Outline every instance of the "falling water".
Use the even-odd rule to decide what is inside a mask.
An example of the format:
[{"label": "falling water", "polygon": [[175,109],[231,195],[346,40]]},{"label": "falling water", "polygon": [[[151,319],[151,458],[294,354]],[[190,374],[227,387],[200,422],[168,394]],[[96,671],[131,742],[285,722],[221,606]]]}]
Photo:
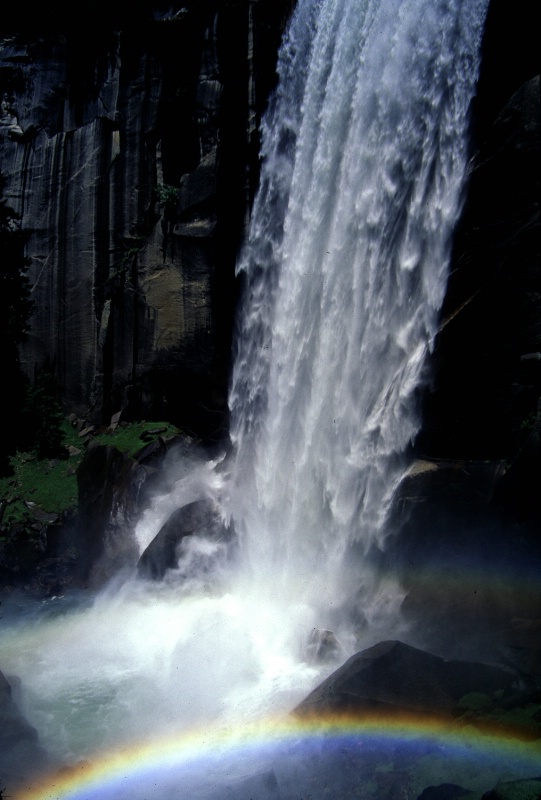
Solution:
[{"label": "falling water", "polygon": [[[467,119],[474,88],[486,0],[299,0],[279,56],[279,82],[263,124],[261,186],[254,205],[250,233],[238,266],[244,287],[231,388],[232,436],[236,459],[229,473],[198,464],[168,497],[158,497],[136,533],[145,544],[158,530],[165,513],[184,498],[218,497],[240,538],[233,569],[221,563],[214,578],[179,582],[173,570],[161,585],[133,578],[105,592],[88,608],[30,624],[6,638],[1,669],[20,675],[25,692],[24,710],[53,754],[72,761],[131,738],[148,738],[216,720],[231,722],[278,709],[290,709],[331,666],[309,664],[304,645],[312,628],[332,626],[345,649],[369,643],[396,624],[389,585],[378,582],[374,556],[389,535],[388,514],[393,493],[405,470],[407,449],[419,426],[417,401],[444,294],[452,234],[459,211],[467,161]],[[345,608],[365,638],[347,640]]]},{"label": "falling water", "polygon": [[355,592],[366,617],[380,600],[367,556],[389,536],[388,513],[394,491],[405,470],[404,454],[419,428],[418,395],[427,356],[435,337],[445,287],[453,229],[459,212],[467,158],[467,118],[477,73],[477,56],[486,0],[359,0],[329,0],[325,2],[300,2],[281,51],[279,87],[263,126],[263,169],[249,239],[238,267],[246,287],[231,390],[232,437],[239,453],[231,506],[242,537],[245,566],[256,581],[271,573],[274,592],[306,601],[324,618]]}]

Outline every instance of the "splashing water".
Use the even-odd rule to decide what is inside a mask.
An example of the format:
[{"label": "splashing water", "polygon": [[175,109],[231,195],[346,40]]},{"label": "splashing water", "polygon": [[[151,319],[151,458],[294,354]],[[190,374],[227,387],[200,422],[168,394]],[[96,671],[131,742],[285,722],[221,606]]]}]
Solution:
[{"label": "splashing water", "polygon": [[[279,57],[279,83],[263,124],[261,186],[254,205],[250,234],[238,266],[244,285],[230,400],[235,461],[228,476],[200,463],[166,496],[157,499],[138,527],[137,537],[144,548],[173,508],[199,497],[219,497],[239,536],[238,557],[232,569],[221,564],[213,581],[176,583],[174,570],[161,585],[133,579],[103,593],[90,608],[31,623],[4,636],[2,670],[19,674],[26,691],[25,711],[50,751],[72,761],[131,738],[144,739],[218,719],[230,723],[294,706],[326,670],[303,660],[303,645],[313,627],[333,627],[347,652],[353,645],[345,626],[345,606],[353,600],[366,625],[363,644],[370,644],[395,625],[392,591],[378,583],[369,557],[389,536],[387,518],[393,493],[405,469],[405,452],[419,425],[417,399],[445,288],[452,232],[458,216],[467,160],[467,115],[474,89],[486,0],[299,0]],[[206,553],[203,539],[186,557]]]}]

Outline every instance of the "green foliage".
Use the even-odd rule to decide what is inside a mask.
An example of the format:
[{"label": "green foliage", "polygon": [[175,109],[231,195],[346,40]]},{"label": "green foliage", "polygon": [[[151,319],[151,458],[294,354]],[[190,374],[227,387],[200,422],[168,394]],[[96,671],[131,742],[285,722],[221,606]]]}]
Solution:
[{"label": "green foliage", "polygon": [[[106,433],[100,434],[97,438],[100,444],[111,444],[132,457],[148,443],[152,438],[151,433],[158,430],[163,431],[160,435],[164,437],[172,436],[178,433],[178,429],[169,423],[165,422],[140,422],[138,423],[132,423],[125,426],[120,426],[112,433]],[[146,433],[149,438],[144,438]]]},{"label": "green foliage", "polygon": [[[76,471],[84,455],[84,445],[77,433],[67,420],[63,418],[61,425],[63,440],[72,453],[69,457],[52,460],[40,458],[36,452],[17,452],[11,459],[12,475],[0,479],[0,500],[6,504],[3,522],[8,525],[31,521],[31,515],[26,503],[31,502],[44,511],[51,513],[58,513],[75,509],[77,505],[77,486]],[[148,440],[153,438],[152,432],[159,430],[161,436],[171,436],[179,431],[167,422],[140,422],[118,427],[114,432],[97,434],[94,438],[101,444],[111,444],[132,456],[143,447]],[[147,434],[148,439],[142,438]]]},{"label": "green foliage", "polygon": [[175,208],[179,198],[179,189],[173,185],[165,184],[158,184],[156,190],[159,202],[163,205],[166,211],[170,211]]},{"label": "green foliage", "polygon": [[519,435],[520,443],[524,444],[528,438],[533,432],[535,429],[537,421],[537,413],[532,412],[521,422],[519,431]]},{"label": "green foliage", "polygon": [[11,459],[12,475],[0,479],[0,499],[7,503],[3,521],[6,525],[24,522],[30,517],[26,502],[34,503],[46,512],[57,513],[74,509],[77,503],[77,494],[76,469],[84,454],[82,444],[68,421],[64,419],[62,425],[64,439],[79,450],[68,459],[51,461],[38,458],[37,453],[17,452]]},{"label": "green foliage", "polygon": [[75,466],[73,460],[53,463],[38,458],[33,454],[18,454],[11,459],[14,470],[14,477],[0,479],[0,495],[7,504],[3,522],[7,524],[22,523],[31,516],[26,505],[27,501],[34,504],[47,513],[59,513],[75,508],[77,504],[77,485],[75,473]]}]

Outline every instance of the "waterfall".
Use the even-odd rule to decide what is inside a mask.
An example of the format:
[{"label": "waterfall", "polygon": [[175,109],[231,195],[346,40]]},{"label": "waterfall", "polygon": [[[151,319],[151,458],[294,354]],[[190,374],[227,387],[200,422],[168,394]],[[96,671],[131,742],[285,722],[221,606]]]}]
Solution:
[{"label": "waterfall", "polygon": [[468,110],[474,90],[486,0],[300,0],[280,52],[278,87],[262,127],[262,173],[249,236],[238,266],[244,287],[231,390],[232,437],[238,456],[230,506],[242,539],[244,567],[258,584],[271,575],[271,591],[310,603],[324,615],[355,589],[365,609],[373,602],[374,580],[366,556],[385,545],[389,505],[406,466],[405,454],[420,425],[418,402],[427,356],[433,344],[446,284],[452,234],[460,209],[466,167]]},{"label": "waterfall", "polygon": [[19,675],[26,692],[24,710],[50,752],[72,763],[103,749],[223,722],[227,726],[292,708],[333,666],[310,663],[305,646],[313,627],[332,628],[342,646],[341,657],[396,630],[393,586],[378,573],[377,556],[392,533],[388,520],[393,494],[407,467],[408,449],[420,425],[418,402],[445,289],[453,230],[459,213],[467,167],[468,111],[477,78],[479,48],[487,0],[299,0],[278,56],[279,80],[262,125],[262,170],[248,237],[237,267],[243,287],[230,391],[232,454],[228,469],[196,464],[190,480],[180,479],[170,497],[158,497],[141,524],[140,541],[149,542],[171,510],[199,495],[219,496],[238,536],[235,554],[213,574],[185,583],[172,571],[161,584],[132,578],[103,592],[90,605],[13,627],[4,637],[2,669]]}]

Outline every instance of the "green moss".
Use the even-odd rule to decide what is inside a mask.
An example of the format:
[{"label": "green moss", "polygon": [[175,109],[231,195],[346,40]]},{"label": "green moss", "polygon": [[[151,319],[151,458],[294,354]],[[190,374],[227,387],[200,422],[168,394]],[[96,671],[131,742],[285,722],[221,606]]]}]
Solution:
[{"label": "green moss", "polygon": [[[3,520],[3,524],[10,525],[27,522],[32,516],[26,503],[31,503],[48,513],[59,513],[75,509],[77,505],[77,486],[76,471],[84,455],[84,445],[77,433],[66,419],[62,423],[65,445],[71,453],[70,457],[51,460],[39,458],[36,452],[28,453],[18,453],[10,460],[13,470],[13,474],[0,480],[0,499],[6,503]],[[170,436],[178,433],[178,429],[166,422],[141,422],[119,427],[112,433],[103,433],[95,436],[96,441],[103,444],[111,444],[132,457],[157,435]],[[140,438],[146,433],[147,438]]]},{"label": "green moss", "polygon": [[179,198],[179,188],[169,184],[163,184],[159,183],[156,188],[156,191],[160,204],[168,208],[172,208],[176,206]]},{"label": "green moss", "polygon": [[4,524],[24,523],[31,515],[26,503],[34,504],[47,513],[59,513],[73,509],[77,504],[77,485],[75,472],[82,456],[82,447],[81,454],[67,459],[49,461],[45,459],[39,459],[35,453],[18,453],[10,460],[15,474],[0,480],[0,498],[7,503],[3,519]]},{"label": "green moss", "polygon": [[[166,438],[178,434],[178,429],[169,423],[165,422],[141,422],[118,427],[113,433],[104,433],[94,438],[101,444],[111,444],[132,457],[150,441],[154,438],[159,435]],[[159,433],[151,434],[160,430]],[[143,437],[145,433],[148,437]]]}]

